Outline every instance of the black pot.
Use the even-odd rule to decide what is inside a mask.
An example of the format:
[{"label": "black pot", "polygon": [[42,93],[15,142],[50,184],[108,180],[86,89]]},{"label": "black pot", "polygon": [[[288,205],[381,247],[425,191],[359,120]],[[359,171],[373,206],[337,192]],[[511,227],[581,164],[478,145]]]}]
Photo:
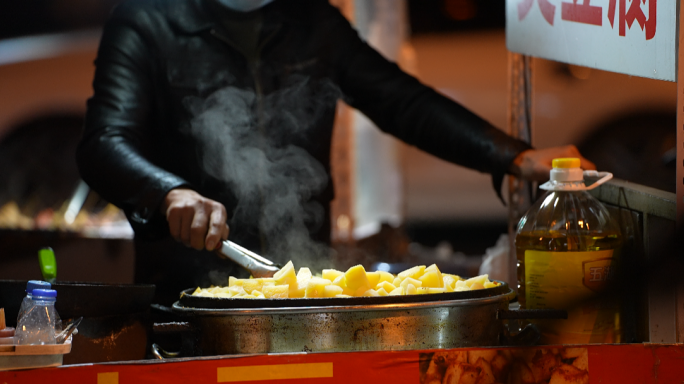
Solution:
[{"label": "black pot", "polygon": [[[59,293],[55,306],[58,313],[63,320],[84,317],[78,328],[78,333],[74,335],[71,353],[64,356],[64,364],[72,364],[145,359],[147,353],[151,326],[149,310],[154,294],[155,285],[108,284],[73,282],[59,282],[51,286]],[[0,307],[4,307],[8,326],[15,326],[20,305],[25,295],[26,281],[12,280],[0,280]]]}]

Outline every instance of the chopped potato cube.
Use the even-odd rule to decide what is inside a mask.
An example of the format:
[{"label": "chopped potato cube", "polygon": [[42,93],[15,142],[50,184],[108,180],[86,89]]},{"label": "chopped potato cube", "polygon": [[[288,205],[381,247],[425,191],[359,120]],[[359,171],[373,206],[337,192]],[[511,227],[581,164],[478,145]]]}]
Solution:
[{"label": "chopped potato cube", "polygon": [[376,287],[380,279],[380,275],[379,272],[367,272],[366,275],[367,278],[369,283],[369,287],[374,288]]},{"label": "chopped potato cube", "polygon": [[243,286],[233,286],[228,288],[228,292],[232,295],[245,294],[247,294]]},{"label": "chopped potato cube", "polygon": [[347,298],[352,297],[352,296],[344,294],[339,294],[334,297],[339,298]]},{"label": "chopped potato cube", "polygon": [[500,285],[495,282],[485,282],[484,284],[484,288],[493,288],[499,286],[497,285]]},{"label": "chopped potato cube", "polygon": [[317,277],[313,277],[308,280],[307,286],[305,292],[305,297],[310,298],[322,297],[325,287],[332,284],[329,280]]},{"label": "chopped potato cube", "polygon": [[421,295],[422,294],[428,294],[430,288],[428,287],[418,287],[420,288],[416,288],[417,292],[417,294]]},{"label": "chopped potato cube", "polygon": [[381,288],[388,292],[390,292],[397,288],[396,287],[396,286],[387,281],[383,281],[376,286],[379,288]]},{"label": "chopped potato cube", "polygon": [[407,295],[414,295],[418,293],[417,290],[417,289],[413,284],[409,283],[408,283],[405,290]]},{"label": "chopped potato cube", "polygon": [[484,285],[478,282],[474,282],[470,287],[471,291],[472,290],[484,289]]},{"label": "chopped potato cube", "polygon": [[246,279],[242,281],[242,286],[247,293],[250,294],[254,291],[261,291],[261,290],[263,286],[263,281],[259,279]]},{"label": "chopped potato cube", "polygon": [[404,289],[401,287],[397,287],[397,288],[389,293],[389,296],[393,296],[404,295]]},{"label": "chopped potato cube", "polygon": [[432,294],[439,293],[444,293],[446,292],[446,288],[428,288],[428,293]]},{"label": "chopped potato cube", "polygon": [[362,265],[357,265],[350,268],[345,274],[345,278],[347,287],[352,290],[357,290],[363,287],[367,287],[366,290],[370,288],[370,284],[366,275],[366,271]]},{"label": "chopped potato cube", "polygon": [[398,277],[400,277],[403,279],[408,277],[411,278],[416,279],[423,275],[424,272],[426,268],[424,265],[419,265],[421,266],[416,266],[408,269],[398,274]]},{"label": "chopped potato cube", "polygon": [[442,278],[441,273],[435,270],[424,273],[418,280],[422,281],[422,286],[425,287],[442,288],[444,284]]},{"label": "chopped potato cube", "polygon": [[387,296],[390,294],[383,288],[381,288],[377,290],[378,295],[381,296]]},{"label": "chopped potato cube", "polygon": [[392,283],[395,277],[391,273],[383,271],[377,271],[377,272],[380,276],[380,278],[378,284],[382,283],[383,282],[387,282]]},{"label": "chopped potato cube", "polygon": [[443,274],[442,277],[443,283],[448,292],[452,292],[455,287],[455,286],[457,279],[456,279],[451,275]]},{"label": "chopped potato cube", "polygon": [[313,276],[309,268],[303,267],[302,268],[301,267],[296,275],[297,279],[298,280],[302,280],[309,279]]},{"label": "chopped potato cube", "polygon": [[230,276],[229,279],[229,287],[241,284],[241,283],[243,279],[238,279],[232,276]]},{"label": "chopped potato cube", "polygon": [[333,269],[323,269],[322,272],[322,278],[327,279],[331,281],[333,281],[340,276],[344,276],[344,272]]},{"label": "chopped potato cube", "polygon": [[397,276],[393,279],[392,284],[397,287],[399,287],[400,286],[402,281],[403,281],[403,278]]},{"label": "chopped potato cube", "polygon": [[195,295],[201,292],[202,291],[198,286],[196,289],[192,294],[193,295]]},{"label": "chopped potato cube", "polygon": [[343,288],[340,287],[335,285],[330,284],[330,285],[325,285],[322,293],[322,297],[326,297],[330,298],[331,297],[335,297],[338,295],[343,294]]},{"label": "chopped potato cube", "polygon": [[483,275],[477,276],[466,280],[465,282],[468,287],[470,287],[475,283],[479,283],[479,285],[483,286],[486,280],[487,281],[488,280],[488,276],[489,275],[485,274]]},{"label": "chopped potato cube", "polygon": [[414,288],[421,287],[423,283],[419,280],[414,279],[409,277],[403,280],[400,286],[402,287],[407,294],[409,294],[408,291],[407,287],[409,284],[414,286]]},{"label": "chopped potato cube", "polygon": [[289,285],[270,285],[268,286],[264,286],[262,291],[266,299],[267,298],[289,298]]},{"label": "chopped potato cube", "polygon": [[295,273],[294,266],[290,260],[282,269],[275,273],[273,277],[277,285],[284,285],[295,286],[296,284],[297,277]]},{"label": "chopped potato cube", "polygon": [[376,290],[372,289],[369,289],[363,293],[362,296],[366,297],[379,296],[378,292]]},{"label": "chopped potato cube", "polygon": [[455,291],[458,291],[458,288],[463,288],[467,289],[469,288],[465,281],[463,280],[459,280],[458,282],[457,280],[455,287]]}]

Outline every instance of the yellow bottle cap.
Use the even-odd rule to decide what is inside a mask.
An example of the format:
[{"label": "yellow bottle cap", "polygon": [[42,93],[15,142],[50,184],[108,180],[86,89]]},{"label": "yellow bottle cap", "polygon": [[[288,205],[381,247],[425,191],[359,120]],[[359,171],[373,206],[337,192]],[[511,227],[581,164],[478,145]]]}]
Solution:
[{"label": "yellow bottle cap", "polygon": [[579,168],[580,166],[580,159],[578,158],[557,158],[552,161],[552,167],[555,168]]}]

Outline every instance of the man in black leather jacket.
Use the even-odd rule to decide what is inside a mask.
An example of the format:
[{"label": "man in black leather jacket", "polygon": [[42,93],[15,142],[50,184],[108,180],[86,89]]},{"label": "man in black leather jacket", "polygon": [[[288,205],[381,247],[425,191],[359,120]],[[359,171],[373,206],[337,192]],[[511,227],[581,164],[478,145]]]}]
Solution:
[{"label": "man in black leather jacket", "polygon": [[[547,176],[551,157],[578,155],[573,146],[536,152],[526,144],[510,137],[466,109],[425,86],[369,47],[336,9],[323,0],[277,0],[250,12],[237,12],[215,0],[135,0],[118,5],[105,26],[97,58],[93,97],[89,101],[84,135],[77,156],[82,177],[95,191],[124,210],[136,234],[136,281],[157,283],[160,301],[170,303],[183,288],[225,282],[226,274],[238,274],[232,264],[221,261],[211,253],[221,239],[229,237],[247,247],[284,262],[294,253],[322,254],[319,245],[330,240],[329,205],[334,193],[329,177],[332,128],[337,100],[341,98],[373,120],[380,129],[447,161],[492,174],[497,191],[506,172],[534,178]],[[301,206],[300,211],[281,213],[280,207]]]}]

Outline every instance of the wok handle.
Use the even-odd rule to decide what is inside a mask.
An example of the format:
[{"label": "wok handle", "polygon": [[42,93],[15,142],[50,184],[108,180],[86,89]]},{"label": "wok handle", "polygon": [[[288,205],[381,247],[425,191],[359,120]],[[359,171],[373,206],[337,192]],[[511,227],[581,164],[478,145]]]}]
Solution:
[{"label": "wok handle", "polygon": [[533,346],[537,344],[541,337],[541,333],[537,326],[533,324],[528,324],[519,332],[515,334],[510,334],[507,330],[503,333],[500,341],[502,346]]},{"label": "wok handle", "polygon": [[155,343],[153,343],[151,347],[152,354],[159,360],[163,360],[167,358],[174,358],[179,357],[180,353],[181,352],[168,352],[166,351],[160,347]]},{"label": "wok handle", "polygon": [[568,312],[564,310],[546,309],[523,309],[513,310],[499,309],[495,317],[500,320],[525,319],[568,319]]},{"label": "wok handle", "polygon": [[151,352],[157,359],[174,358],[182,356],[195,356],[196,354],[195,348],[196,334],[197,329],[190,322],[171,322],[167,323],[154,323],[152,329],[153,333],[157,335],[180,334],[181,338],[181,350],[177,352],[169,352],[164,350],[158,344],[153,343],[151,347]]}]

